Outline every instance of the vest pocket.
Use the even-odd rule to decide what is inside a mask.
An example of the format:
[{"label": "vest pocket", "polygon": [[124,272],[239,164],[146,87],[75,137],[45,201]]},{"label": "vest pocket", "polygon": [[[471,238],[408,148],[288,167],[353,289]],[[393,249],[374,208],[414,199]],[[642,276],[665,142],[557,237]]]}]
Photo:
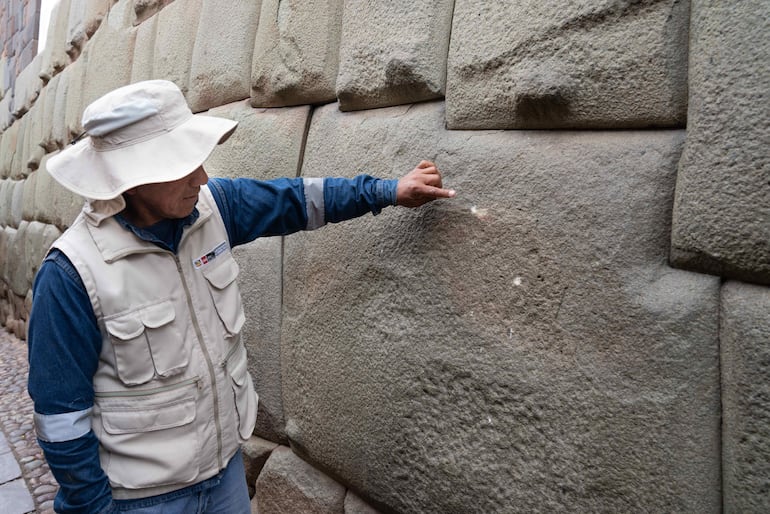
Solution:
[{"label": "vest pocket", "polygon": [[236,411],[238,418],[238,430],[242,442],[248,439],[252,434],[256,421],[258,405],[258,397],[256,392],[250,375],[247,368],[247,355],[245,347],[238,342],[236,349],[228,358],[225,363],[226,368],[231,379],[233,393]]},{"label": "vest pocket", "polygon": [[245,317],[240,294],[236,279],[239,273],[239,267],[232,255],[228,253],[221,263],[212,268],[205,268],[202,272],[208,283],[210,292],[217,312],[225,328],[226,336],[231,337],[239,333],[245,321]]},{"label": "vest pocket", "polygon": [[187,367],[189,360],[189,341],[184,341],[178,329],[173,322],[175,318],[175,311],[170,299],[131,312],[105,318],[105,326],[110,335],[115,358],[117,374],[122,383],[131,386],[147,383],[155,377],[168,378],[183,372]]},{"label": "vest pocket", "polygon": [[95,416],[101,420],[99,433],[101,463],[113,486],[134,489],[193,482],[199,474],[198,458],[200,447],[195,423],[196,413],[197,378],[154,390],[136,391],[124,396],[119,393],[96,393],[96,406]]}]

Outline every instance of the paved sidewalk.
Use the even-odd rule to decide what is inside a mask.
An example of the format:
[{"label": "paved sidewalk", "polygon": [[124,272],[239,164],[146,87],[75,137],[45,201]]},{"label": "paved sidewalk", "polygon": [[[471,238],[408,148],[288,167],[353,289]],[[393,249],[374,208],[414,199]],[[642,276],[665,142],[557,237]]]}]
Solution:
[{"label": "paved sidewalk", "polygon": [[26,390],[28,371],[26,343],[9,334],[0,327],[0,514],[22,514],[33,512],[44,514],[53,513],[53,499],[58,487],[43,457],[42,451],[37,444],[33,427],[33,406]]}]

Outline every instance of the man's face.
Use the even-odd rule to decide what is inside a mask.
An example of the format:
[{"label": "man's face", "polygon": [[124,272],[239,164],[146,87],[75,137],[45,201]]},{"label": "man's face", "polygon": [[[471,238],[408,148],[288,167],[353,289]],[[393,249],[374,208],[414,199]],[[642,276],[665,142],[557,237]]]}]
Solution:
[{"label": "man's face", "polygon": [[139,227],[145,227],[166,219],[179,219],[184,218],[192,212],[197,201],[200,187],[208,182],[208,177],[202,165],[191,173],[180,179],[170,182],[146,184],[128,190],[123,194],[127,205],[123,214],[130,222]]}]

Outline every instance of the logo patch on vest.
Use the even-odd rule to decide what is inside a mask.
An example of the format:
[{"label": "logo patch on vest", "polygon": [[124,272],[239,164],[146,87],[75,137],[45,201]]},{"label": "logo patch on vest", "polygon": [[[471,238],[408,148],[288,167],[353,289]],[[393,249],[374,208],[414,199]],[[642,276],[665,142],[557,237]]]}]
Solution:
[{"label": "logo patch on vest", "polygon": [[220,255],[226,251],[228,247],[226,241],[223,241],[212,250],[204,255],[198,258],[193,259],[193,264],[196,269],[200,269],[208,265]]}]

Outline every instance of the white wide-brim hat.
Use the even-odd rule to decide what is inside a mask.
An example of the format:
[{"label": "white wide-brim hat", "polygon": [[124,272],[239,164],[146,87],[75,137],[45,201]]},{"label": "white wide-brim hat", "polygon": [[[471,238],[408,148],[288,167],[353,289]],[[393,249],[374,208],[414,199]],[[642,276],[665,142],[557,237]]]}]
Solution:
[{"label": "white wide-brim hat", "polygon": [[53,156],[47,163],[48,172],[66,188],[90,200],[109,200],[136,186],[177,180],[195,171],[209,156],[217,144],[224,142],[236,128],[237,121],[217,117],[193,114],[189,108],[182,93],[174,83],[163,80],[149,80],[122,87],[109,93],[90,104],[84,111],[82,122],[87,137]]}]

